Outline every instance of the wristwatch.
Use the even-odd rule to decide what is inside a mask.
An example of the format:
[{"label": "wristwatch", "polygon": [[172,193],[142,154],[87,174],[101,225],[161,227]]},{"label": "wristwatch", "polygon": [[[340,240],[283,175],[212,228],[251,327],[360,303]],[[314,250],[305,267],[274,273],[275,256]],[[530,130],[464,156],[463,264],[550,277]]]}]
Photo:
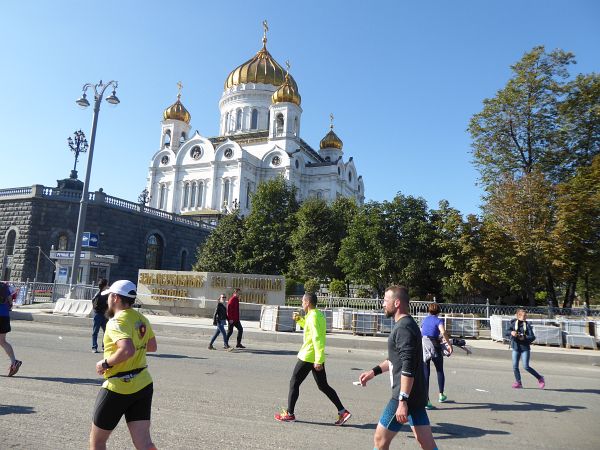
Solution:
[{"label": "wristwatch", "polygon": [[404,392],[400,392],[399,397],[399,401],[407,401],[409,399],[409,395],[408,394]]},{"label": "wristwatch", "polygon": [[102,363],[102,368],[106,370],[111,368],[114,366],[110,366],[107,361],[107,359],[105,359]]}]

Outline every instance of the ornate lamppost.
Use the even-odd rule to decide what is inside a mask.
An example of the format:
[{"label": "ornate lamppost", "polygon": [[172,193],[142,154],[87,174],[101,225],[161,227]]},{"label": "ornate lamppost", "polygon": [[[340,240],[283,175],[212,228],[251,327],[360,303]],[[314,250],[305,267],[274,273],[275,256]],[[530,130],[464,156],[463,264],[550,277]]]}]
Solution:
[{"label": "ornate lamppost", "polygon": [[73,170],[71,171],[70,178],[77,179],[77,172],[76,167],[78,162],[78,158],[81,153],[86,153],[89,147],[88,143],[82,130],[79,130],[73,133],[74,139],[68,137],[67,141],[70,148],[75,154],[75,158]]},{"label": "ornate lamppost", "polygon": [[86,109],[90,104],[86,97],[86,93],[88,89],[93,89],[94,93],[94,103],[93,118],[86,173],[84,181],[83,191],[81,197],[79,214],[78,219],[72,271],[70,281],[70,290],[69,297],[74,298],[75,289],[78,279],[83,232],[85,225],[88,196],[88,192],[92,163],[96,132],[99,112],[102,99],[105,92],[109,87],[113,88],[112,94],[106,98],[107,102],[113,105],[118,105],[120,101],[116,95],[116,89],[118,86],[118,82],[114,80],[104,84],[101,79],[98,84],[87,83],[82,87],[83,92],[82,96],[75,102],[81,107]]}]

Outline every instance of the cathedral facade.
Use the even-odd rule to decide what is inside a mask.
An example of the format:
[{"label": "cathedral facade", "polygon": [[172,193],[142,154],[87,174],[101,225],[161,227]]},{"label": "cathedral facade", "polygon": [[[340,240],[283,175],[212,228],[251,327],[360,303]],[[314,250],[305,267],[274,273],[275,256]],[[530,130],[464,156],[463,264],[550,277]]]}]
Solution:
[{"label": "cathedral facade", "polygon": [[281,176],[296,188],[299,202],[312,196],[331,202],[340,196],[354,198],[358,204],[364,203],[364,184],[352,158],[344,159],[342,141],[333,130],[333,116],[329,131],[320,142],[319,151],[315,150],[301,138],[301,98],[297,84],[293,77],[271,55],[267,52],[266,26],[262,47],[253,57],[236,68],[227,76],[219,105],[220,113],[220,131],[218,137],[204,137],[197,132],[191,133],[191,115],[181,102],[181,91],[176,102],[164,111],[161,126],[160,146],[153,156],[149,168],[147,187],[150,194],[150,206],[171,213],[193,216],[198,219],[218,217],[238,208],[242,215],[247,215],[252,207],[252,195],[259,183]]}]

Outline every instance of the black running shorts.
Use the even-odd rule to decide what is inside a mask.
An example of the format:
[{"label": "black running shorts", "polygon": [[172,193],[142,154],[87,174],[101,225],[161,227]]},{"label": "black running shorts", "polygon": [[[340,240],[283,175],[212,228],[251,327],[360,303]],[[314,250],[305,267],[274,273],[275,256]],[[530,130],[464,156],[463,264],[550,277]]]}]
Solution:
[{"label": "black running shorts", "polygon": [[117,425],[124,414],[127,422],[138,421],[151,419],[151,408],[153,392],[153,385],[152,383],[134,394],[119,394],[102,388],[97,396],[93,418],[93,423],[98,427],[105,430],[113,430]]},{"label": "black running shorts", "polygon": [[10,317],[1,316],[0,319],[0,334],[5,334],[11,331],[10,321]]}]

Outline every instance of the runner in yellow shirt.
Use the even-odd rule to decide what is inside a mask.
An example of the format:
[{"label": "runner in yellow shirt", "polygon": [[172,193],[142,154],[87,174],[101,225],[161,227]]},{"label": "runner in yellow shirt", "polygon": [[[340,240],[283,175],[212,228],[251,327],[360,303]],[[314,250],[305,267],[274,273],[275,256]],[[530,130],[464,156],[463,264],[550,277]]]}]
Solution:
[{"label": "runner in yellow shirt", "polygon": [[351,413],[343,406],[335,390],[328,384],[324,365],[325,359],[326,321],[322,312],[317,309],[317,294],[304,294],[302,301],[302,308],[306,314],[304,318],[294,313],[294,318],[304,330],[303,344],[298,354],[298,359],[291,378],[288,397],[288,409],[279,414],[275,414],[275,420],[283,422],[295,422],[294,408],[299,396],[299,387],[311,371],[319,389],[325,394],[336,407],[338,411],[338,419],[334,425],[342,425],[351,417]]},{"label": "runner in yellow shirt", "polygon": [[153,382],[147,367],[146,352],[156,352],[157,343],[149,322],[145,317],[132,307],[136,297],[136,285],[130,281],[120,280],[112,284],[110,288],[101,293],[108,296],[108,307],[107,314],[109,318],[104,336],[104,359],[96,363],[96,373],[104,376],[105,380],[97,397],[90,436],[90,449],[105,449],[109,436],[124,414],[135,448],[149,450],[156,449],[150,437],[151,409],[153,390]]}]

